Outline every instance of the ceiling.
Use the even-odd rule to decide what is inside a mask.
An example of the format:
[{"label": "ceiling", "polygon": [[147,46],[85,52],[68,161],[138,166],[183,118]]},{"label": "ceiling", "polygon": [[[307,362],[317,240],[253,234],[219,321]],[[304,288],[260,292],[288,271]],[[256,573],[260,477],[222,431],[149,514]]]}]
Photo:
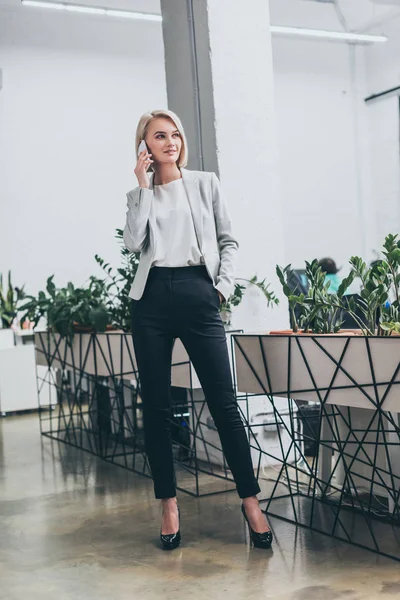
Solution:
[{"label": "ceiling", "polygon": [[384,33],[384,24],[397,15],[400,16],[400,0],[338,0],[334,3],[318,0],[269,0],[271,17],[271,23],[278,25],[335,30],[343,30],[345,25],[348,30],[373,33]]},{"label": "ceiling", "polygon": [[[325,0],[269,0],[271,17],[271,22],[276,25],[343,30],[343,19],[348,29],[355,31],[360,31],[374,33],[384,33],[384,24],[400,15],[400,0],[336,0],[344,19],[339,18],[334,4]],[[115,8],[160,14],[160,0],[73,0],[74,3],[117,9]],[[0,0],[0,8],[20,10],[39,10],[22,6],[21,0]],[[242,0],[244,9],[250,5]],[[235,0],[225,0],[229,7],[229,2]]]}]

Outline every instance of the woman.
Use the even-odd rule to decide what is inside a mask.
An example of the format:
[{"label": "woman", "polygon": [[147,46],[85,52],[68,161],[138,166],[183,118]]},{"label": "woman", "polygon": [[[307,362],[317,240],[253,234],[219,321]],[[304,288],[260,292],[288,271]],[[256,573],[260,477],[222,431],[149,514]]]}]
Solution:
[{"label": "woman", "polygon": [[[224,453],[242,501],[242,512],[248,523],[253,544],[263,548],[271,547],[272,537],[256,496],[260,489],[253,470],[248,442],[235,400],[224,328],[219,313],[220,303],[232,293],[234,286],[234,266],[238,244],[231,233],[231,224],[226,205],[220,195],[219,182],[214,173],[188,171],[185,167],[187,163],[187,143],[180,119],[172,111],[160,110],[144,114],[139,121],[136,134],[137,163],[135,171],[139,186],[127,194],[128,210],[123,242],[130,251],[141,253],[139,265],[130,294],[132,301],[132,333],[142,392],[145,446],[153,478],[155,497],[162,500],[162,520],[160,536],[163,549],[173,549],[180,545],[179,512],[177,503],[170,428],[170,394],[172,349],[175,338],[180,338],[195,368],[220,437]],[[144,139],[147,149],[138,150]]]}]

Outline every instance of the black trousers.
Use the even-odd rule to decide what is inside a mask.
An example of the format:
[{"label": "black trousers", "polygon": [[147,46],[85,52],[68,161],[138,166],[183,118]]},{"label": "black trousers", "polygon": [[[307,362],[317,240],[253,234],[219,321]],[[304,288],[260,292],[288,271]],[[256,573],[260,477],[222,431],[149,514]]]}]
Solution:
[{"label": "black trousers", "polygon": [[151,267],[142,298],[132,301],[132,331],[134,348],[137,361],[142,393],[145,447],[153,478],[155,498],[168,498],[176,496],[176,483],[173,462],[171,435],[171,418],[172,414],[170,396],[172,351],[175,338],[180,338],[193,364],[200,381],[209,409],[218,431],[224,454],[236,484],[238,494],[242,498],[255,495],[261,491],[254,474],[248,441],[235,398],[224,327],[219,314],[219,297],[204,265],[183,267]]}]

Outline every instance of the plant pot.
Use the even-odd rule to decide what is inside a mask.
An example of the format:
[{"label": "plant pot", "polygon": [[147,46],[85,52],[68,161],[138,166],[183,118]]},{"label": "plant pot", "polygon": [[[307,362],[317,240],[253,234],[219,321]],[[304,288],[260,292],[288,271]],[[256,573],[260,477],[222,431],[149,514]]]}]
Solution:
[{"label": "plant pot", "polygon": [[290,329],[288,330],[273,330],[267,333],[270,335],[291,335],[298,336],[296,335],[311,336],[332,336],[343,335],[347,336],[352,335],[362,335],[361,330],[356,330],[348,329],[339,330],[339,332],[333,333],[315,333],[311,331],[306,332],[302,330],[295,332]]},{"label": "plant pot", "polygon": [[[306,332],[302,330],[297,330],[299,331],[295,332],[291,329],[287,330],[274,330],[269,332],[270,335],[286,335],[284,336],[291,335],[295,336],[304,335],[304,336],[311,335],[316,335],[311,332],[312,331]],[[327,335],[325,334],[315,334],[318,335]]]},{"label": "plant pot", "polygon": [[[73,323],[74,329],[74,331],[78,333],[95,333],[95,331],[93,327],[89,326],[83,326],[76,322]],[[115,326],[111,325],[107,325],[105,331],[116,331],[117,329]]]},{"label": "plant pot", "polygon": [[116,330],[100,333],[77,333],[72,337],[65,338],[51,331],[35,333],[35,343],[37,351],[37,362],[41,365],[70,370],[81,370],[88,374],[103,377],[115,376],[114,369],[123,368],[119,373],[119,377],[133,378],[136,367],[132,367],[132,361],[136,362],[131,334]]},{"label": "plant pot", "polygon": [[238,391],[311,401],[321,402],[321,398],[327,402],[338,405],[373,409],[376,395],[381,403],[381,409],[389,411],[400,412],[399,392],[400,388],[400,370],[397,369],[400,361],[400,340],[391,336],[387,337],[350,335],[311,335],[293,336],[291,333],[287,335],[249,334],[238,334],[234,335]]},{"label": "plant pot", "polygon": [[14,332],[12,329],[8,328],[2,328],[4,329],[0,329],[0,349],[14,348],[15,344]]},{"label": "plant pot", "polygon": [[94,332],[94,329],[92,327],[88,326],[84,326],[74,322],[73,327],[74,331],[78,333],[90,333]]},{"label": "plant pot", "polygon": [[361,329],[340,329],[338,333],[334,335],[349,335],[361,336],[365,335],[363,334]]},{"label": "plant pot", "polygon": [[270,335],[296,335],[296,334],[292,329],[289,329],[285,330],[273,330],[267,333]]}]

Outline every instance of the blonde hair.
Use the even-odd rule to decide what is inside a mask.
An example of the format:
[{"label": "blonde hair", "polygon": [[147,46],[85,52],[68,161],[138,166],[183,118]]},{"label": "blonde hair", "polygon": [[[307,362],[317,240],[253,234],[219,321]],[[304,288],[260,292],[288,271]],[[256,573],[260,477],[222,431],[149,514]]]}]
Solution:
[{"label": "blonde hair", "polygon": [[[174,112],[167,110],[154,110],[143,114],[140,119],[136,131],[136,138],[135,142],[136,150],[136,155],[138,158],[138,149],[141,141],[144,140],[148,132],[149,126],[152,121],[157,118],[165,118],[171,120],[175,125],[180,134],[181,140],[182,142],[180,154],[177,161],[177,165],[179,168],[187,166],[188,157],[187,142],[182,123],[178,116]],[[154,170],[152,166],[149,169]]]}]

